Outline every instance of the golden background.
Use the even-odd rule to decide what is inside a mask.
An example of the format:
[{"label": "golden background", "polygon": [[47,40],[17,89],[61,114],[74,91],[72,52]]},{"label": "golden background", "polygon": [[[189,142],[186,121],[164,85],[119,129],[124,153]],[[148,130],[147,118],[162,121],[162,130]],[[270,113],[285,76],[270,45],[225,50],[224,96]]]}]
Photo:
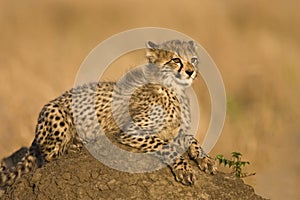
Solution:
[{"label": "golden background", "polygon": [[[223,133],[210,155],[215,155],[219,153],[229,156],[231,151],[239,151],[243,153],[243,158],[250,161],[251,165],[245,169],[250,172],[257,172],[256,176],[244,179],[250,184],[254,186],[257,193],[273,199],[295,199],[300,197],[298,188],[300,177],[300,152],[299,148],[300,136],[299,78],[300,48],[300,2],[296,0],[283,1],[251,0],[240,1],[236,0],[207,1],[197,0],[179,1],[175,0],[155,1],[126,0],[122,1],[112,0],[93,1],[67,0],[54,1],[50,0],[39,1],[35,0],[20,1],[14,0],[0,0],[0,157],[7,156],[21,146],[29,146],[34,136],[35,125],[39,111],[45,103],[73,86],[77,71],[87,54],[98,44],[112,35],[132,28],[153,26],[173,29],[186,34],[198,41],[210,54],[218,66],[223,77],[227,93],[228,109]],[[208,123],[209,102],[203,96],[203,109],[204,122]],[[135,65],[130,63],[121,69],[128,69]],[[201,129],[205,130],[205,123]]]}]

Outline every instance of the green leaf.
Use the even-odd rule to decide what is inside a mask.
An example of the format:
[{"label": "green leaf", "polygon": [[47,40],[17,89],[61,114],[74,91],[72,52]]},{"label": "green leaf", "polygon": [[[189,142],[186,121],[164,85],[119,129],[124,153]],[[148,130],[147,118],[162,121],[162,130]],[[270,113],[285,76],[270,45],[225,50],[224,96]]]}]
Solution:
[{"label": "green leaf", "polygon": [[231,154],[233,158],[239,159],[242,155],[241,153],[237,152],[232,152]]}]

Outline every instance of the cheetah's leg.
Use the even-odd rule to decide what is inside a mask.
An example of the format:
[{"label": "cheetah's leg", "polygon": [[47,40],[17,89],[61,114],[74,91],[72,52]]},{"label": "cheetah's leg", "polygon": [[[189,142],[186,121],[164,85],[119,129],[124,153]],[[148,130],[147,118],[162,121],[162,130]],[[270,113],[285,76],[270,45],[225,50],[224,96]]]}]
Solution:
[{"label": "cheetah's leg", "polygon": [[80,148],[81,146],[78,141],[79,140],[76,131],[73,127],[71,117],[69,113],[61,106],[54,103],[50,103],[45,106],[40,114],[38,122],[36,129],[36,136],[34,141],[32,145],[33,148],[37,148],[40,152],[41,156],[44,160],[48,162],[53,159],[58,157],[64,153],[68,150],[75,148]]},{"label": "cheetah's leg", "polygon": [[137,149],[141,150],[146,153],[152,152],[152,156],[153,155],[161,160],[161,161],[169,166],[177,181],[185,185],[192,185],[195,181],[195,177],[193,171],[186,158],[181,155],[185,153],[184,149],[177,145],[173,143],[169,143],[161,139],[156,136],[145,136],[133,134],[122,133],[118,139],[120,143],[124,144]]},{"label": "cheetah's leg", "polygon": [[167,142],[155,136],[144,136],[137,134],[135,134],[121,133],[118,137],[117,139],[120,143],[134,148],[142,151],[143,152],[153,152],[158,150],[162,148]]}]

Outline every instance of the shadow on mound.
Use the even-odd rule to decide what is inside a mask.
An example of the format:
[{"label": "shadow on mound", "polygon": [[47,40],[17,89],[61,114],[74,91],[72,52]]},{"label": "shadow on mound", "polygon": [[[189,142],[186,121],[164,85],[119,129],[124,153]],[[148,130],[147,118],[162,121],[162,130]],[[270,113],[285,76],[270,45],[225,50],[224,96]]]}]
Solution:
[{"label": "shadow on mound", "polygon": [[208,175],[202,172],[193,166],[196,173],[197,180],[194,186],[184,186],[176,182],[171,172],[168,167],[162,169],[151,173],[146,173],[134,174],[122,172],[109,168],[95,159],[84,149],[79,153],[73,153],[65,155],[58,159],[35,171],[33,175],[26,175],[19,180],[2,195],[1,199],[204,199],[249,199],[254,200],[263,198],[255,194],[252,187],[244,184],[242,180],[223,173],[218,173],[215,175]]}]

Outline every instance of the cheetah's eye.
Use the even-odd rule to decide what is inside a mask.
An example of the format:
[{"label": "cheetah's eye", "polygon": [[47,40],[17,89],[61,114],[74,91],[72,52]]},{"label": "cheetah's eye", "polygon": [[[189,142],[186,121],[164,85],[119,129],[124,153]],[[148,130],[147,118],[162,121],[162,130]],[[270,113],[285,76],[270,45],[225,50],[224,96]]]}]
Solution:
[{"label": "cheetah's eye", "polygon": [[193,57],[192,59],[191,57],[191,62],[195,67],[198,63],[198,58],[197,57]]},{"label": "cheetah's eye", "polygon": [[170,60],[172,61],[178,65],[180,68],[182,65],[182,63],[180,58],[174,58]]},{"label": "cheetah's eye", "polygon": [[172,61],[176,63],[180,63],[181,62],[180,58],[173,58]]}]

